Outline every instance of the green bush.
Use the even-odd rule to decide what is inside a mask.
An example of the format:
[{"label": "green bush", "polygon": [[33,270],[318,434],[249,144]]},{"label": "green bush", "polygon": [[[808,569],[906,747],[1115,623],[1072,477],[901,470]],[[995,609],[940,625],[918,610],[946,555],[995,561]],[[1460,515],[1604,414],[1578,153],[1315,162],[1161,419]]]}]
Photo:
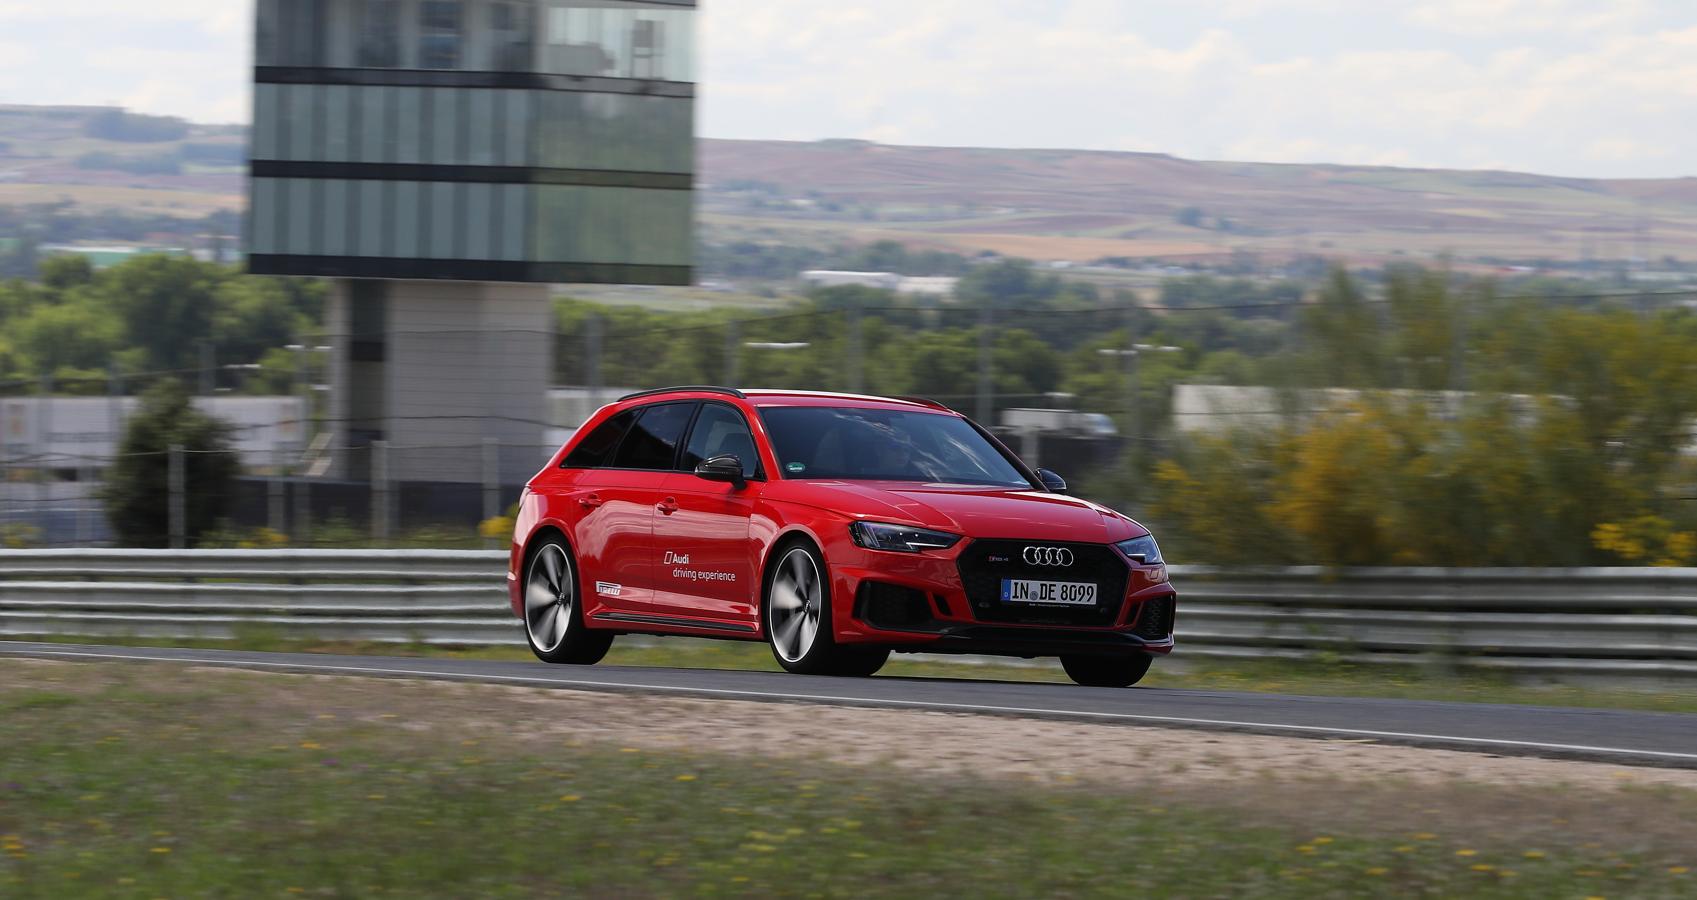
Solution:
[{"label": "green bush", "polygon": [[158,383],[144,395],[140,412],[129,421],[120,446],[119,457],[111,468],[102,494],[112,528],[123,546],[163,547],[169,544],[169,447],[180,444],[184,449],[184,527],[190,546],[211,531],[225,514],[238,470],[238,460],[230,445],[229,426],[195,408],[185,390],[174,379]]}]

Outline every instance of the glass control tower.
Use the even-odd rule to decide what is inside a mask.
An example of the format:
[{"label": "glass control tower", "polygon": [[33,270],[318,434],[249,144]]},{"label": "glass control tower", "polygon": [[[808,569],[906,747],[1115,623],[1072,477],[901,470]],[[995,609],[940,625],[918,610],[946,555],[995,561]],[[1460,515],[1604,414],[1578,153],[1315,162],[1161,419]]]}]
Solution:
[{"label": "glass control tower", "polygon": [[[248,243],[251,272],[335,278],[330,312],[333,444],[355,451],[375,441],[439,446],[491,437],[513,445],[539,444],[552,352],[548,285],[559,283],[688,284],[692,281],[695,69],[694,0],[258,0]],[[396,478],[453,479],[459,464],[448,455],[413,467],[397,456],[392,473]],[[358,453],[339,474],[358,478]]]}]

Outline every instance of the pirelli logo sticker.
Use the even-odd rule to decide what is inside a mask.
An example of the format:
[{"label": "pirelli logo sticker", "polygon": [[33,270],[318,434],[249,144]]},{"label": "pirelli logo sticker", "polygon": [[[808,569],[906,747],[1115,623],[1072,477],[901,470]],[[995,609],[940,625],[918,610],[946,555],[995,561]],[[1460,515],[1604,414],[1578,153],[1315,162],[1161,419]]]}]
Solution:
[{"label": "pirelli logo sticker", "polygon": [[605,596],[617,597],[621,595],[622,591],[622,585],[615,583],[601,582],[597,581],[595,587],[597,594]]}]

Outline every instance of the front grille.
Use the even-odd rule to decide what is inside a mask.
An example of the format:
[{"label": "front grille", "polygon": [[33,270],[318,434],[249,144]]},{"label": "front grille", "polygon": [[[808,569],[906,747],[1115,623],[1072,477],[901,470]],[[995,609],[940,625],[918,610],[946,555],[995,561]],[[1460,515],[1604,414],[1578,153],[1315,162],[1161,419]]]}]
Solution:
[{"label": "front grille", "polygon": [[1151,599],[1144,602],[1133,632],[1139,637],[1152,641],[1164,641],[1172,634],[1176,601],[1173,597]]},{"label": "front grille", "polygon": [[[1017,624],[1081,627],[1111,627],[1117,619],[1126,594],[1129,569],[1125,561],[1108,545],[1039,541],[978,540],[967,547],[956,562],[973,616],[979,621]],[[1069,607],[1003,603],[1000,596],[1003,578],[1067,582],[1093,582],[1099,586],[1096,607]],[[1024,561],[1026,547],[1064,548],[1070,551],[1074,562],[1069,566],[1030,565]]]}]

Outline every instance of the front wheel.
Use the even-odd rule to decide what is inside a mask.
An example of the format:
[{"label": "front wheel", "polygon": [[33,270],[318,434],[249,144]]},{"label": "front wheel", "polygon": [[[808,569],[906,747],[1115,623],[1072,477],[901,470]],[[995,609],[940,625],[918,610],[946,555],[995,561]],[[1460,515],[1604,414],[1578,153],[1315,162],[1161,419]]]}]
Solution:
[{"label": "front wheel", "polygon": [[831,627],[830,592],[824,563],[817,551],[807,544],[795,543],[777,552],[778,561],[767,580],[763,607],[768,639],[778,663],[788,672],[800,674],[866,677],[878,671],[888,659],[889,652],[852,649],[836,644]]},{"label": "front wheel", "polygon": [[524,600],[525,625],[528,642],[534,654],[545,662],[560,664],[591,665],[600,661],[609,650],[613,637],[611,633],[590,631],[583,621],[575,569],[569,549],[559,537],[548,537],[537,543],[531,551],[526,573]]},{"label": "front wheel", "polygon": [[1071,679],[1082,686],[1125,688],[1137,684],[1147,673],[1153,661],[1153,657],[1147,654],[1134,652],[1126,655],[1064,655],[1060,657],[1063,668]]}]

